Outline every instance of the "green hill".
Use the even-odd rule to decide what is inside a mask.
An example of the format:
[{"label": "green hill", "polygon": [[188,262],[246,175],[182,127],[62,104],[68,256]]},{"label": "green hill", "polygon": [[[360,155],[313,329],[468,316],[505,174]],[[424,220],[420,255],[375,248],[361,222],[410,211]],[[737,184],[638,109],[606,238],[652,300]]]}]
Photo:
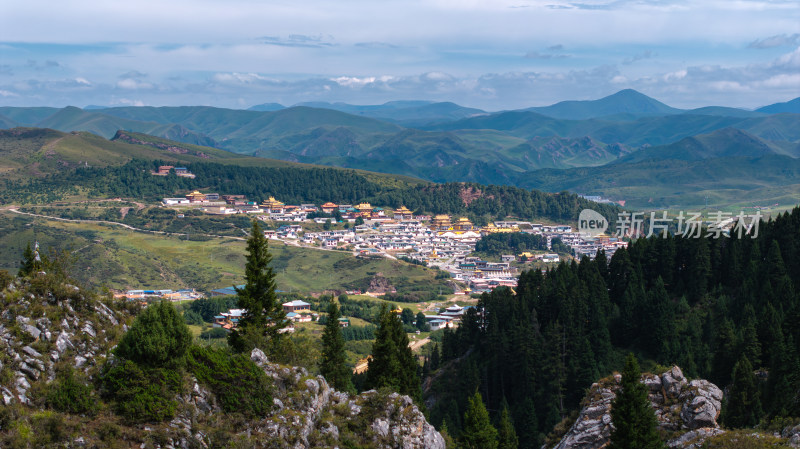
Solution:
[{"label": "green hill", "polygon": [[651,159],[635,162],[612,164],[599,167],[585,167],[562,170],[545,169],[526,173],[516,178],[517,185],[553,192],[567,190],[584,194],[599,195],[617,201],[624,200],[627,207],[648,209],[659,208],[702,208],[708,200],[709,207],[729,209],[777,204],[781,207],[789,207],[796,204],[800,188],[800,160],[781,155],[770,155],[758,158],[738,157],[721,157],[701,160]]},{"label": "green hill", "polygon": [[555,118],[577,120],[610,116],[617,114],[631,114],[638,116],[678,114],[681,110],[673,108],[643,94],[631,89],[625,89],[609,96],[597,100],[583,101],[565,101],[546,107],[533,107],[525,110],[535,112]]},{"label": "green hill", "polygon": [[771,114],[782,113],[793,113],[797,114],[800,113],[800,97],[791,100],[786,102],[772,104],[758,109],[756,110],[759,112]]}]

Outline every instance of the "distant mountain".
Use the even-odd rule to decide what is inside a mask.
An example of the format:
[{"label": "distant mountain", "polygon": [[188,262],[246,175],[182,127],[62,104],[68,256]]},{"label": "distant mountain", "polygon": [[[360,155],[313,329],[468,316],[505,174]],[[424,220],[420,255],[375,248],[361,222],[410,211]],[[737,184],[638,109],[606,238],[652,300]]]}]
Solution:
[{"label": "distant mountain", "polygon": [[800,113],[800,97],[794,99],[787,102],[772,104],[758,109],[756,111],[770,114],[787,113],[793,113],[797,114]]},{"label": "distant mountain", "polygon": [[794,141],[800,138],[800,115],[796,114],[767,115],[756,117],[729,117],[710,115],[676,114],[650,117],[643,117],[633,121],[612,121],[604,119],[572,120],[557,119],[530,111],[507,111],[423,128],[434,131],[444,131],[489,129],[499,131],[512,136],[528,140],[538,137],[560,137],[575,138],[587,136],[604,143],[618,143],[636,147],[646,145],[665,145],[690,136],[701,134],[728,127],[738,128],[765,139]]},{"label": "distant mountain", "polygon": [[641,150],[614,161],[614,164],[643,161],[649,159],[667,159],[687,161],[694,161],[722,157],[746,157],[755,158],[770,155],[782,154],[784,152],[772,147],[762,140],[746,132],[732,128],[726,128],[707,134],[688,137],[671,144],[647,148]]},{"label": "distant mountain", "polygon": [[707,107],[703,107],[684,111],[683,114],[692,115],[707,115],[727,117],[740,117],[744,118],[753,117],[760,117],[766,115],[765,113],[761,112],[735,108],[714,106]]},{"label": "distant mountain", "polygon": [[19,125],[18,123],[11,119],[1,114],[0,115],[0,129],[7,129],[15,127]]},{"label": "distant mountain", "polygon": [[464,107],[451,102],[409,101],[393,101],[378,105],[353,105],[345,103],[334,103],[318,102],[302,103],[298,105],[311,107],[336,110],[350,114],[386,120],[406,126],[420,126],[429,125],[434,123],[451,121],[473,116],[486,114],[486,112],[480,109]]},{"label": "distant mountain", "polygon": [[584,194],[599,195],[617,201],[625,201],[626,206],[643,209],[680,208],[702,208],[707,200],[709,207],[733,210],[746,207],[778,204],[785,207],[796,205],[800,192],[800,160],[785,156],[769,155],[758,158],[736,157],[724,157],[690,161],[669,159],[661,160],[648,160],[595,167],[582,167],[563,170],[547,169],[530,172],[518,176],[515,180],[517,186],[555,192],[567,190]]},{"label": "distant mountain", "polygon": [[38,122],[52,115],[60,110],[59,108],[45,107],[0,107],[0,113],[10,119],[23,126],[32,126]]},{"label": "distant mountain", "polygon": [[275,111],[285,109],[285,106],[278,103],[265,103],[263,104],[255,105],[247,109],[249,111],[258,111],[262,112],[267,111]]},{"label": "distant mountain", "polygon": [[92,105],[88,105],[82,108],[85,110],[98,110],[107,109],[108,107],[109,106]]},{"label": "distant mountain", "polygon": [[581,101],[563,101],[547,107],[532,107],[524,110],[535,112],[555,118],[578,120],[603,117],[619,114],[633,114],[639,116],[664,115],[681,113],[682,110],[673,108],[643,94],[631,89],[625,89],[609,96],[597,100]]}]

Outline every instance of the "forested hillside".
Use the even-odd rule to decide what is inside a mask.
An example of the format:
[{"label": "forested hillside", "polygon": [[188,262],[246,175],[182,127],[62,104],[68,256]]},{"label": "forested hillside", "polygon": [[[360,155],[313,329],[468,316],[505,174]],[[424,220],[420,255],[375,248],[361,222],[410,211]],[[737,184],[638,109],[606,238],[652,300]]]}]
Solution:
[{"label": "forested hillside", "polygon": [[523,272],[516,291],[501,288],[483,296],[476,310],[471,310],[460,329],[445,334],[440,354],[434,354],[428,364],[430,376],[426,393],[433,423],[458,436],[470,395],[477,389],[497,420],[505,403],[511,412],[521,448],[538,448],[548,433],[577,407],[586,389],[599,378],[621,368],[624,352],[634,351],[651,366],[678,364],[689,377],[703,377],[727,389],[721,417],[723,426],[731,429],[783,422],[786,417],[800,418],[800,301],[797,296],[800,288],[800,207],[761,225],[757,238],[656,238],[636,240],[627,250],[619,249],[609,261],[602,253],[593,261],[563,263],[546,273],[534,271]]},{"label": "forested hillside", "polygon": [[35,202],[45,199],[53,202],[77,187],[86,188],[90,196],[101,198],[125,197],[153,201],[199,189],[226,194],[244,194],[251,200],[259,202],[273,196],[284,202],[298,204],[304,202],[321,204],[327,201],[356,204],[364,201],[386,207],[399,207],[403,205],[418,213],[468,215],[482,225],[491,219],[511,216],[529,219],[539,218],[557,221],[573,221],[582,209],[590,207],[610,217],[616,217],[616,206],[596,204],[569,193],[552,194],[506,186],[485,186],[467,183],[427,184],[410,185],[397,182],[393,187],[384,181],[377,182],[356,171],[330,168],[246,167],[207,162],[191,163],[185,166],[198,177],[191,179],[171,175],[164,177],[153,176],[149,173],[164,162],[135,160],[124,165],[101,168],[80,168],[67,172],[27,181],[5,181],[5,188],[0,194],[0,202]]}]

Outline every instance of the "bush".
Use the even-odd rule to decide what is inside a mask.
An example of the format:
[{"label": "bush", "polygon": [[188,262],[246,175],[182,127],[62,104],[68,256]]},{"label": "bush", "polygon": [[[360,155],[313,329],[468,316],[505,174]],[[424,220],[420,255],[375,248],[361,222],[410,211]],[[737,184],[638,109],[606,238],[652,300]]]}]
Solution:
[{"label": "bush", "polygon": [[115,352],[117,356],[137,363],[144,366],[161,367],[171,364],[180,364],[192,338],[185,321],[169,302],[163,301],[151,305],[138,316],[127,333],[123,336]]},{"label": "bush", "polygon": [[106,364],[101,377],[105,396],[115,401],[115,412],[132,422],[142,422],[165,421],[173,418],[176,412],[177,404],[173,398],[180,392],[182,384],[182,376],[178,371],[162,368],[144,368],[129,360],[120,360]]},{"label": "bush", "polygon": [[265,373],[244,354],[231,354],[228,350],[196,346],[192,346],[186,356],[187,366],[190,372],[196,377],[198,381],[209,387],[216,397],[222,409],[229,413],[238,412],[248,416],[258,416],[263,417],[271,408],[273,404],[269,381]]},{"label": "bush", "polygon": [[200,339],[222,339],[227,337],[228,331],[222,328],[213,328],[208,330],[207,330],[200,333]]},{"label": "bush", "polygon": [[55,381],[49,387],[46,396],[46,401],[47,405],[58,411],[67,413],[88,414],[92,414],[96,409],[96,402],[93,396],[93,390],[91,386],[76,378],[74,374],[73,369],[69,367],[58,374]]}]

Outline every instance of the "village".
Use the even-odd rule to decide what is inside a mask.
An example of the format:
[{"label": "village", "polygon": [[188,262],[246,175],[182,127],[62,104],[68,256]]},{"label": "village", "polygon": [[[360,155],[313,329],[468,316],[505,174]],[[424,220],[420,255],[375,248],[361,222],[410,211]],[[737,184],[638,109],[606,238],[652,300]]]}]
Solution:
[{"label": "village", "polygon": [[[445,215],[432,216],[415,214],[404,206],[394,209],[375,206],[365,202],[353,205],[328,202],[320,205],[310,204],[288,205],[271,196],[260,204],[249,200],[243,195],[224,195],[194,191],[181,198],[164,198],[162,204],[167,207],[193,207],[215,215],[251,214],[266,224],[265,236],[289,245],[328,250],[350,251],[355,257],[383,257],[403,260],[443,270],[467,287],[453,293],[462,294],[488,292],[499,286],[516,287],[520,266],[532,262],[555,263],[572,256],[579,258],[586,256],[593,258],[599,250],[604,250],[608,258],[620,247],[627,246],[626,242],[607,236],[588,237],[575,231],[571,225],[548,225],[526,221],[497,221],[484,226],[474,225],[468,218]],[[498,261],[487,261],[471,256],[479,239],[488,234],[517,232],[538,235],[546,239],[548,251],[524,251],[517,254],[503,254]],[[572,250],[572,254],[558,254],[552,250],[552,242],[557,239]]]}]

